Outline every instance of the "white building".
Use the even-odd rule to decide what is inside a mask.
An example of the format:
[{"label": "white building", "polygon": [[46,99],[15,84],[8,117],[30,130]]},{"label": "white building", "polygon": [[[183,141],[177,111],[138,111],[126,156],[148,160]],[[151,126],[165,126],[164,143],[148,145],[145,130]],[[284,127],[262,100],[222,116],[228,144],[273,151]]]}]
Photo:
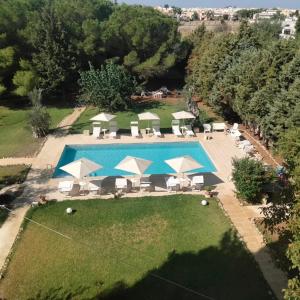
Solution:
[{"label": "white building", "polygon": [[267,10],[260,13],[254,14],[253,18],[256,20],[270,19],[274,17],[278,12],[279,12],[281,11],[277,10],[273,9],[275,10]]},{"label": "white building", "polygon": [[295,38],[296,31],[296,27],[297,19],[296,17],[288,18],[286,18],[282,23],[282,33],[280,34],[280,38],[285,39]]}]

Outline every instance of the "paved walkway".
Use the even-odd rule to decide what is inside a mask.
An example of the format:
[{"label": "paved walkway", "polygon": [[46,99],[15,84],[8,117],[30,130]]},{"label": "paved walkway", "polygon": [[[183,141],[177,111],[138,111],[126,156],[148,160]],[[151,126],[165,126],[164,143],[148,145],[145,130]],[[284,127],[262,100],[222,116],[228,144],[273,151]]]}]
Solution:
[{"label": "paved walkway", "polygon": [[5,222],[0,229],[0,272],[4,265],[7,257],[9,254],[13,245],[22,223],[25,215],[29,207],[29,205],[25,205],[25,206],[15,209],[12,214],[11,212],[8,218]]},{"label": "paved walkway", "polygon": [[86,108],[87,107],[76,107],[72,113],[64,118],[58,125],[57,127],[65,130],[69,130],[72,124],[76,122],[76,121],[80,116]]}]

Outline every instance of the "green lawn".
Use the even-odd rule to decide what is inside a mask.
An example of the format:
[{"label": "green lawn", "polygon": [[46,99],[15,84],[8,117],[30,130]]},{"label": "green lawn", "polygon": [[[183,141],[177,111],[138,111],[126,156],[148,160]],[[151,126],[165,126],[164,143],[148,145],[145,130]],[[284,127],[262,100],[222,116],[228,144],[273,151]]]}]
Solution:
[{"label": "green lawn", "polygon": [[[11,108],[0,106],[0,157],[29,156],[33,154],[38,148],[41,143],[42,139],[34,139],[30,128],[27,123],[29,108]],[[56,127],[59,122],[67,115],[72,112],[72,108],[61,108],[49,107],[48,110],[52,120],[52,129]]]},{"label": "green lawn", "polygon": [[[118,126],[120,129],[127,130],[130,128],[130,122],[139,120],[137,114],[147,111],[153,112],[158,114],[161,120],[160,123],[163,132],[171,127],[171,122],[173,118],[171,113],[181,110],[186,109],[184,101],[182,99],[178,99],[177,103],[169,104],[163,101],[165,100],[157,101],[153,101],[144,103],[140,103],[136,102],[131,110],[119,112],[116,113],[117,117]],[[91,123],[90,118],[91,118],[99,113],[99,110],[96,108],[89,108],[84,112],[73,126],[71,132],[74,133],[81,133],[85,129],[91,129]],[[147,121],[141,121],[140,124],[140,128],[146,128],[148,123]]]},{"label": "green lawn", "polygon": [[[273,299],[268,293],[269,289],[254,261],[234,234],[228,220],[213,199],[207,207],[200,206],[200,196],[182,195],[174,195],[165,197],[153,197],[106,200],[68,201],[50,204],[44,207],[32,209],[28,215],[35,220],[72,238],[69,239],[32,223],[27,223],[11,259],[8,270],[0,284],[0,298],[15,299],[169,299],[175,300],[196,299],[206,299],[164,280],[170,280],[214,299],[246,300],[259,299]],[[65,214],[66,207],[73,207],[77,211],[71,216]]]},{"label": "green lawn", "polygon": [[[0,166],[0,190],[5,186],[17,183],[22,183],[25,179],[29,170],[29,166],[23,165],[14,165],[10,166]],[[8,216],[8,211],[3,209],[0,209],[0,228]],[[12,197],[4,196],[0,196],[0,204],[4,204],[6,205],[10,203],[10,202],[13,198]]]},{"label": "green lawn", "polygon": [[0,166],[0,189],[4,187],[5,186],[17,183],[22,183],[25,179],[30,168],[29,166],[23,165],[10,165],[8,166]]}]

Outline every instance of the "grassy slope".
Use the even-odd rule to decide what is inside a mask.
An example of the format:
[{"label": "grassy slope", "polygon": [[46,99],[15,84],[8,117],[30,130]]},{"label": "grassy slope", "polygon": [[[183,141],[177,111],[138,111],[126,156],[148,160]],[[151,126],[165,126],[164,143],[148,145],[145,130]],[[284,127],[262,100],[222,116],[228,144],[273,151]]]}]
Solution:
[{"label": "grassy slope", "polygon": [[[214,201],[207,207],[201,207],[199,196],[179,195],[164,197],[110,200],[68,201],[39,208],[32,211],[32,218],[71,237],[70,240],[31,223],[27,225],[10,263],[8,272],[0,284],[0,296],[10,299],[26,299],[30,297],[37,299],[95,299],[97,295],[104,299],[205,299],[199,296],[153,277],[152,273],[177,282],[183,285],[217,299],[271,299],[267,292],[268,288],[255,264],[240,242],[233,236],[228,220]],[[77,210],[74,215],[68,216],[63,212],[70,206]]]},{"label": "grassy slope", "polygon": [[[11,109],[6,107],[0,106],[0,157],[26,156],[30,156],[37,150],[42,140],[33,139],[31,130],[28,125],[27,121],[28,109]],[[52,119],[52,123],[51,127],[55,128],[60,121],[73,110],[69,108],[54,108],[52,107],[48,109]]]},{"label": "grassy slope", "polygon": [[[136,102],[134,105],[134,109],[128,111],[120,112],[116,113],[117,117],[118,127],[121,129],[130,129],[130,121],[137,121],[138,119],[137,113],[138,114],[146,111],[150,111],[158,114],[161,119],[160,123],[162,129],[167,129],[171,127],[171,120],[173,119],[171,113],[175,112],[179,110],[185,109],[185,105],[182,100],[178,100],[178,102],[173,104],[168,104],[163,102],[163,100],[160,102],[156,102],[156,101],[144,103],[137,104]],[[90,108],[85,111],[73,126],[72,131],[74,133],[82,133],[82,129],[89,129],[91,126],[91,121],[88,120],[100,112],[95,108]],[[140,122],[140,128],[148,127],[148,121]]]}]

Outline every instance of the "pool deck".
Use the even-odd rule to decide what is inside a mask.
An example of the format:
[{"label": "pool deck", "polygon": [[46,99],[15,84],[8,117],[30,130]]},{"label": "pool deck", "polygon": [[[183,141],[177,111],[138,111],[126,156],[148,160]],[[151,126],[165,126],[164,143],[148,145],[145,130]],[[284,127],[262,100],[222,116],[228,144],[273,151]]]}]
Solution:
[{"label": "pool deck", "polygon": [[[235,227],[248,249],[253,255],[273,291],[278,299],[283,299],[282,289],[287,286],[287,279],[285,274],[275,266],[261,235],[258,231],[253,221],[254,218],[259,216],[259,209],[251,207],[241,206],[234,193],[234,186],[231,180],[232,165],[231,162],[233,157],[241,158],[245,156],[244,152],[235,146],[234,140],[223,132],[216,132],[209,135],[213,138],[206,140],[203,133],[198,134],[193,138],[178,138],[171,134],[167,134],[162,138],[158,138],[145,136],[142,138],[135,138],[123,135],[118,139],[103,139],[97,140],[91,136],[81,135],[50,136],[41,151],[32,163],[32,168],[28,175],[25,189],[23,195],[18,201],[20,205],[28,204],[38,200],[40,195],[46,196],[47,199],[54,199],[61,201],[72,198],[63,195],[57,191],[57,186],[59,179],[55,179],[51,178],[54,168],[58,162],[65,145],[76,144],[94,144],[135,143],[195,141],[200,142],[217,169],[216,173],[204,175],[206,184],[216,184],[217,188],[218,196],[221,205]],[[154,182],[156,192],[148,192],[128,193],[126,197],[165,195],[169,195],[162,183],[162,178],[155,177]],[[77,196],[72,199],[109,198],[114,197],[112,194],[97,196]]]},{"label": "pool deck", "polygon": [[[32,164],[32,168],[26,181],[31,183],[25,190],[22,199],[27,198],[30,202],[37,201],[39,195],[44,195],[48,199],[65,200],[66,196],[58,192],[57,187],[59,181],[64,180],[57,178],[51,178],[52,173],[59,160],[65,145],[82,145],[87,144],[91,145],[112,144],[122,144],[143,143],[188,142],[195,141],[200,143],[206,151],[209,157],[216,167],[217,171],[212,174],[204,174],[205,184],[217,184],[218,188],[222,188],[222,184],[227,182],[231,174],[231,163],[232,157],[242,157],[246,155],[235,146],[234,140],[230,136],[223,133],[216,132],[212,134],[210,140],[204,139],[204,134],[200,133],[196,137],[186,138],[178,138],[171,134],[165,134],[163,138],[145,136],[141,138],[134,138],[130,136],[121,136],[117,139],[95,139],[94,137],[79,134],[62,136],[50,136],[43,148]],[[157,191],[161,196],[163,193],[170,194],[166,190],[162,183],[164,176],[153,176],[152,179],[156,192],[147,193],[143,193],[144,196],[148,194],[154,195]],[[98,196],[77,196],[76,199],[100,198]],[[108,195],[101,195],[101,198],[109,198],[113,196],[112,193]],[[127,196],[137,196],[137,193],[128,193]],[[101,179],[94,176],[93,179]],[[112,184],[111,181],[106,184]],[[68,176],[63,179],[67,180]]]}]

